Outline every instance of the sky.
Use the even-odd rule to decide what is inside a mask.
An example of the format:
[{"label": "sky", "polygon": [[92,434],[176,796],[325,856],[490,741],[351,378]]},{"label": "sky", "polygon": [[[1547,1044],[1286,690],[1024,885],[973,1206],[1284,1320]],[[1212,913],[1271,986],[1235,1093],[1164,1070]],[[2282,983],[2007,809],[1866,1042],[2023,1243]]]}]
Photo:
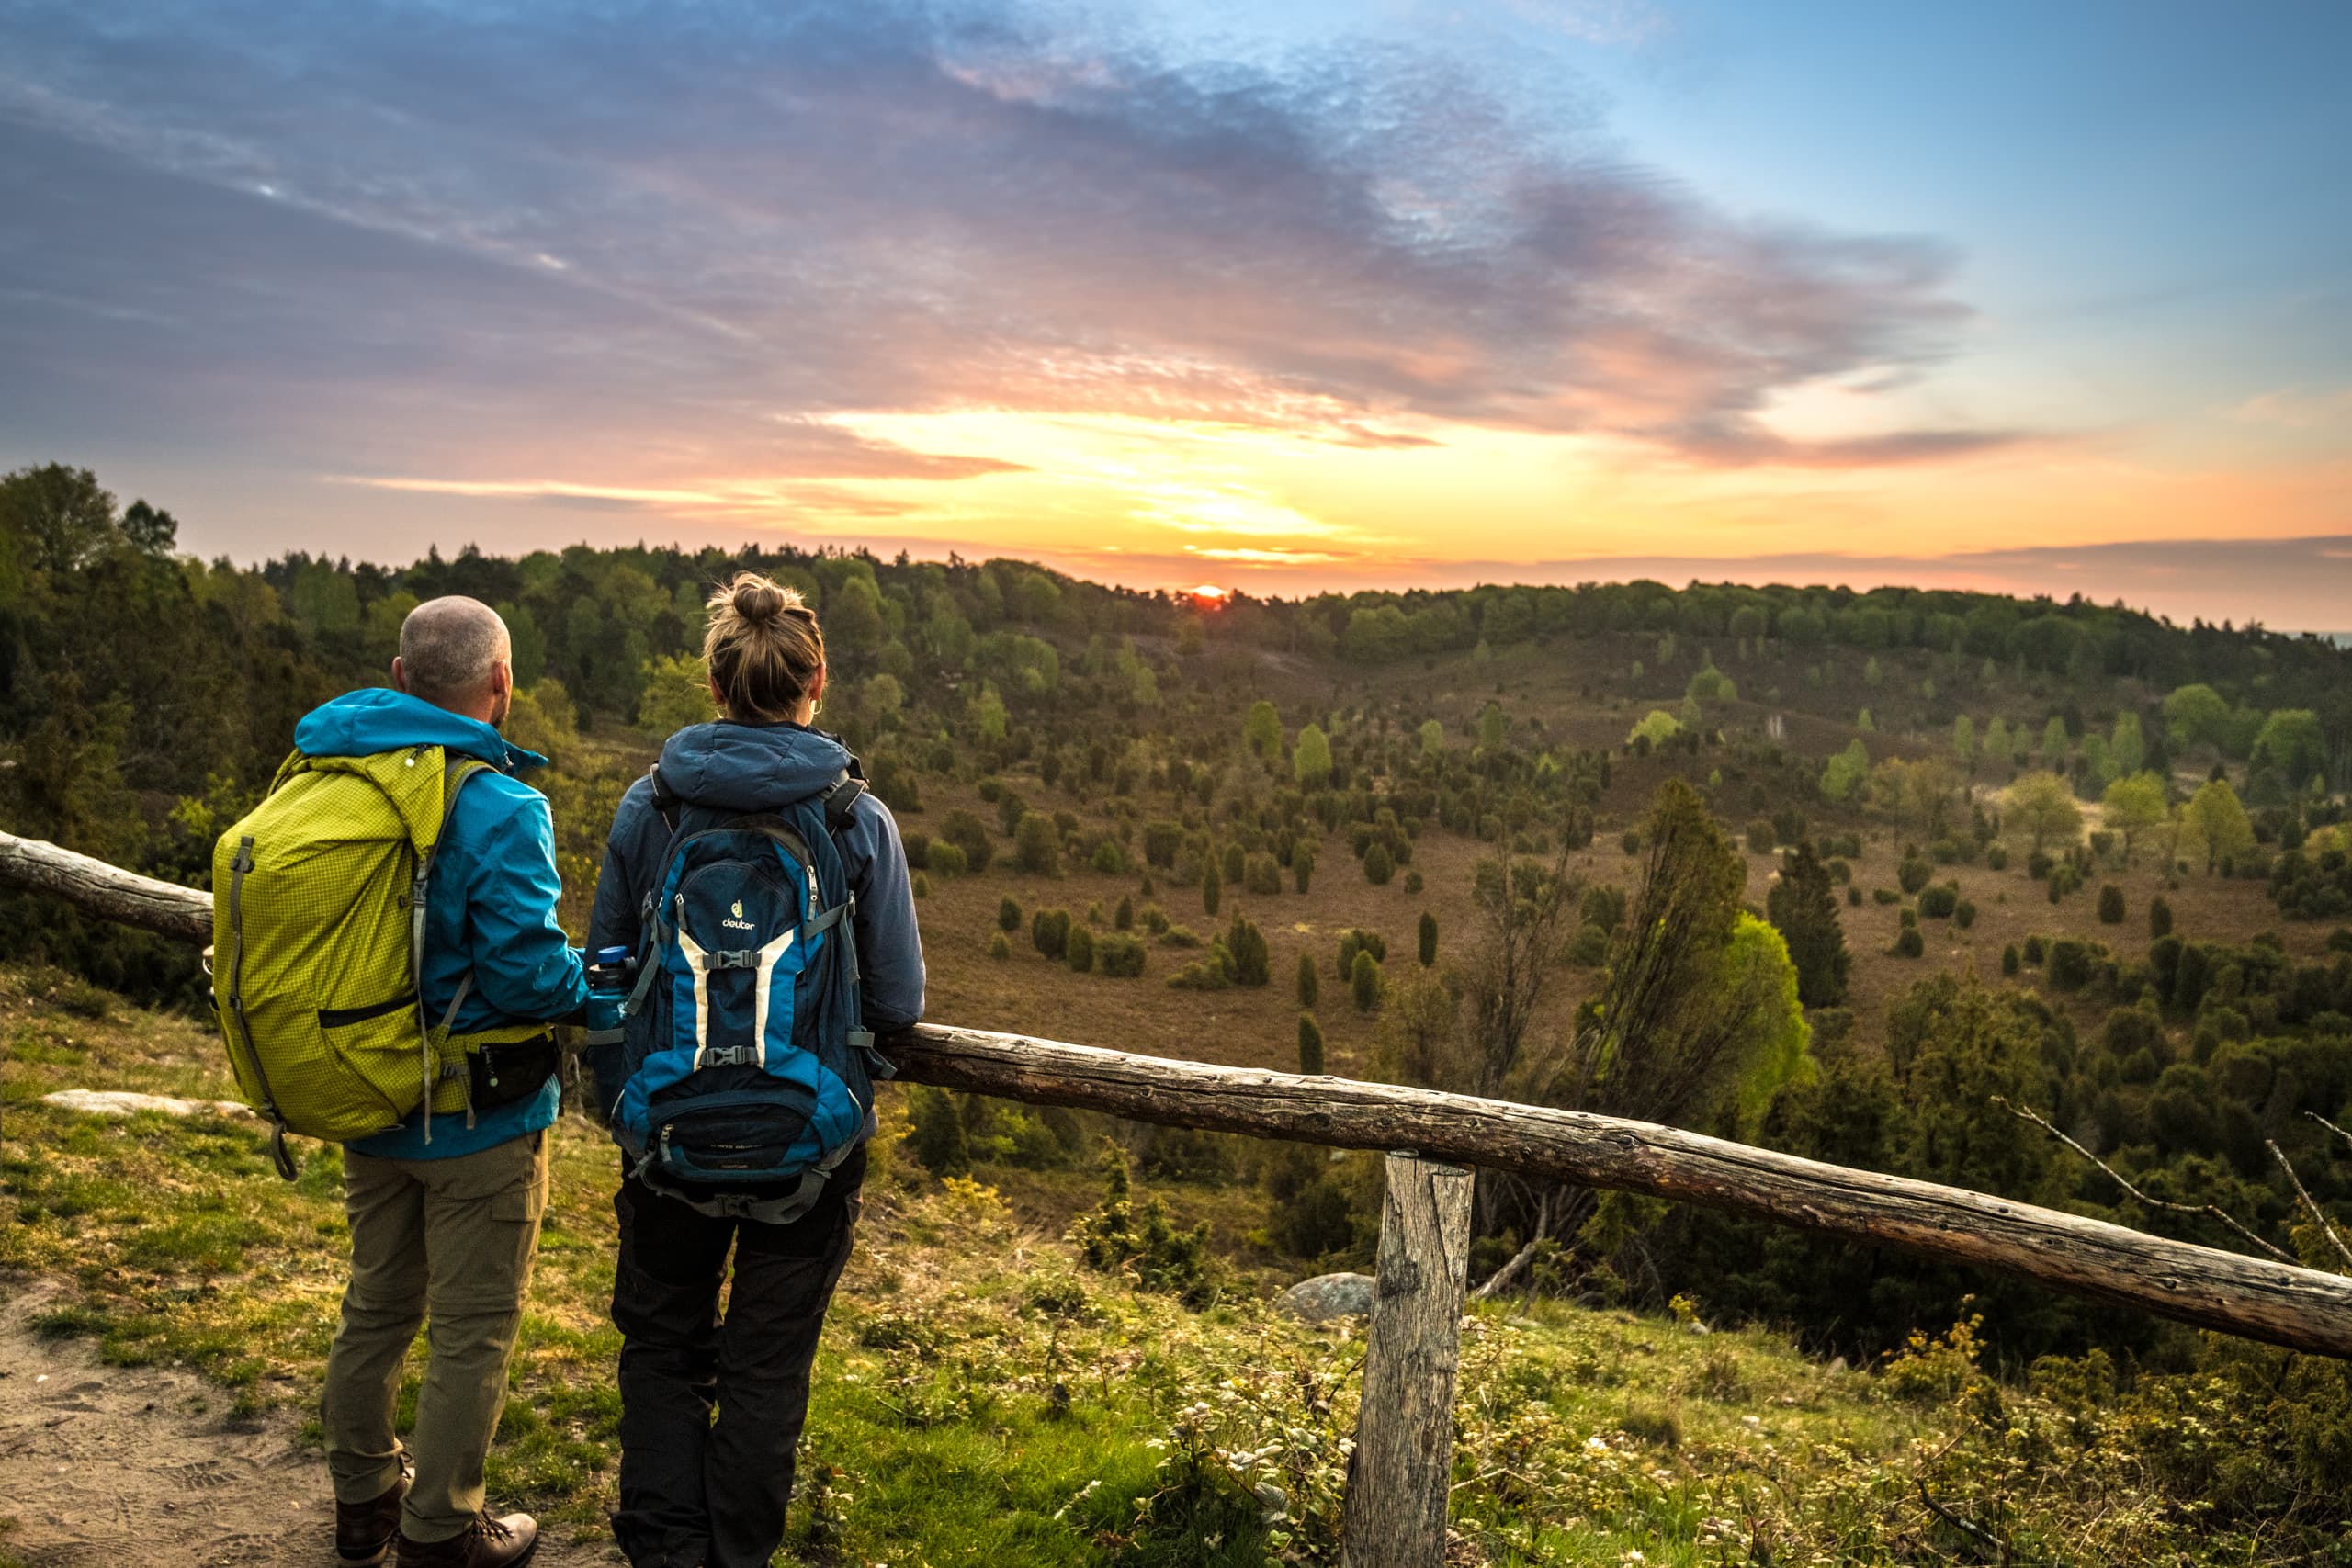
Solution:
[{"label": "sky", "polygon": [[1023,557],[1136,586],[1230,584],[1256,592],[1623,577],[1939,585],[2120,599],[2172,615],[2352,629],[2352,21],[2341,3],[1757,4],[1750,0],[1211,0],[584,4],[0,0],[0,468],[62,459],[177,514],[187,549],[249,560],[295,548],[394,562],[439,547],[757,541]]}]

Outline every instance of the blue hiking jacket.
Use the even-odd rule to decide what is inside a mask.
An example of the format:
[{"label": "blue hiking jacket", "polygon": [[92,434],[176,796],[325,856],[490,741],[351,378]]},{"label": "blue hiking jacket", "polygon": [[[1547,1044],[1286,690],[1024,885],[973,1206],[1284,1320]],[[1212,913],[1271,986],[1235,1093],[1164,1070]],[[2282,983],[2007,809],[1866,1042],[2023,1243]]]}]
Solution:
[{"label": "blue hiking jacket", "polygon": [[[923,1014],[925,975],[905,852],[893,815],[869,792],[859,799],[835,840],[856,906],[853,924],[861,975],[864,1024],[878,1032],[911,1025]],[[797,724],[751,725],[721,720],[682,728],[665,743],[659,766],[666,785],[684,802],[738,813],[768,811],[821,792],[850,761],[850,754],[836,738]],[[594,899],[588,947],[639,946],[642,906],[669,846],[670,830],[654,804],[650,778],[639,778],[626,792],[616,814]]]},{"label": "blue hiking jacket", "polygon": [[[562,1019],[586,1004],[585,971],[555,917],[561,891],[547,798],[510,775],[545,763],[544,758],[507,743],[492,727],[394,690],[379,688],[352,693],[312,710],[295,728],[296,748],[309,757],[366,755],[417,745],[441,745],[448,754],[489,761],[497,772],[479,773],[463,785],[435,862],[428,897],[421,991],[425,1017],[437,1025],[469,970],[474,980],[453,1027],[458,1033]],[[557,1113],[560,1085],[552,1077],[537,1096],[478,1113],[470,1129],[463,1115],[435,1115],[427,1145],[420,1112],[402,1126],[347,1145],[379,1158],[447,1158],[472,1153],[550,1127]]]}]

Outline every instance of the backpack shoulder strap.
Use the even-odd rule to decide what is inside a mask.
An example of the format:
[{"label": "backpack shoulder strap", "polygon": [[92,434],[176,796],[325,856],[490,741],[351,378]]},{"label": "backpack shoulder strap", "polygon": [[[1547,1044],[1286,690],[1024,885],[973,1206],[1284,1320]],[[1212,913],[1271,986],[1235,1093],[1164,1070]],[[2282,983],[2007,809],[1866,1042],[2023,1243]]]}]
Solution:
[{"label": "backpack shoulder strap", "polygon": [[840,771],[820,795],[829,831],[837,837],[850,825],[857,801],[869,792],[859,761],[853,754],[847,767]]},{"label": "backpack shoulder strap", "polygon": [[667,829],[673,837],[678,830],[681,798],[670,786],[662,774],[658,761],[649,765],[648,773],[653,805]]}]

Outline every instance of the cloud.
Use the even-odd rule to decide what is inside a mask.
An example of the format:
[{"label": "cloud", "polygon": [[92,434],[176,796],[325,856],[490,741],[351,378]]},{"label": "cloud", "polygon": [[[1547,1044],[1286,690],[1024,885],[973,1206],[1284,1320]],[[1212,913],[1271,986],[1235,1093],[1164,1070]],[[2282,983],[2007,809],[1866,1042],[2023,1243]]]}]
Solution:
[{"label": "cloud", "polygon": [[[987,458],[857,451],[822,433],[834,413],[979,407],[1255,423],[1355,445],[1414,445],[1387,422],[1452,422],[1636,437],[1707,463],[1880,464],[2002,443],[2007,432],[1937,429],[1804,447],[1775,437],[1759,420],[1773,394],[1825,377],[1906,378],[1940,360],[1967,324],[1945,246],[1915,238],[1844,234],[1736,216],[1608,150],[1587,128],[1535,121],[1439,57],[1337,42],[1278,66],[1176,58],[1148,34],[1069,36],[1015,5],[899,3],[463,8],[388,0],[321,7],[160,5],[109,16],[40,0],[14,6],[0,78],[0,192],[13,213],[0,348],[42,393],[0,408],[66,432],[97,415],[182,440],[223,430],[353,470],[461,471],[483,447],[531,457],[530,471],[574,474],[580,457],[628,457],[632,476],[766,470],[802,478],[967,477],[999,471]],[[1623,30],[1653,14],[1642,6],[1548,6],[1562,26]]]},{"label": "cloud", "polygon": [[2258,394],[2230,411],[2231,417],[2245,423],[2272,424],[2298,430],[2329,428],[2352,423],[2352,388],[2313,392],[2297,387]]}]

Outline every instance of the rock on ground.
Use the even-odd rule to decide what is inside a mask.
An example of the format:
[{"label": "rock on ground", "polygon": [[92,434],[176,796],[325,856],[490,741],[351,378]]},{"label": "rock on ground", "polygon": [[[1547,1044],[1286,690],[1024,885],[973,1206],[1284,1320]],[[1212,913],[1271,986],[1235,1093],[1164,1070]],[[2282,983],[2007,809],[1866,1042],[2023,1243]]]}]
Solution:
[{"label": "rock on ground", "polygon": [[1369,1316],[1373,1307],[1376,1281],[1369,1275],[1349,1272],[1338,1272],[1313,1278],[1286,1289],[1273,1303],[1273,1310],[1311,1323],[1342,1316]]}]

